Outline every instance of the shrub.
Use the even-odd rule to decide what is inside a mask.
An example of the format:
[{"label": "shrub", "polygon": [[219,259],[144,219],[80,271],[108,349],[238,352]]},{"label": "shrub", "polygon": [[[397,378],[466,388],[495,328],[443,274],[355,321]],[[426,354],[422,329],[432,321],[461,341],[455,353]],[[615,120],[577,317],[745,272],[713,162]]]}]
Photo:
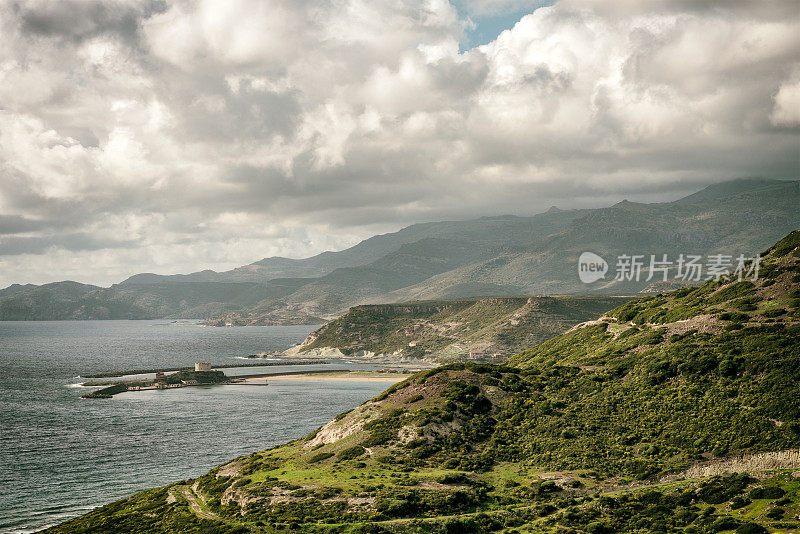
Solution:
[{"label": "shrub", "polygon": [[731,500],[730,505],[731,509],[736,510],[734,509],[739,509],[751,503],[750,499],[745,499],[740,496],[738,496]]},{"label": "shrub", "polygon": [[311,457],[308,461],[310,463],[315,463],[329,458],[335,455],[334,454],[333,452],[322,452],[324,453],[319,453]]},{"label": "shrub", "polygon": [[713,531],[717,531],[730,530],[736,528],[739,524],[739,522],[733,518],[729,516],[718,517],[712,524],[711,527]]},{"label": "shrub", "polygon": [[558,492],[563,489],[553,481],[549,480],[541,483],[537,491],[541,494],[545,494]]},{"label": "shrub", "polygon": [[575,429],[567,428],[562,431],[560,435],[561,439],[572,439],[576,438],[576,434],[574,430]]},{"label": "shrub", "polygon": [[601,522],[595,521],[596,522],[591,522],[586,525],[586,531],[592,534],[604,534],[607,530],[605,524]]},{"label": "shrub", "polygon": [[767,529],[760,525],[752,523],[745,523],[736,528],[735,534],[765,534],[768,532]]},{"label": "shrub", "polygon": [[785,495],[785,491],[778,487],[772,487],[760,488],[756,488],[750,491],[749,496],[752,499],[779,499]]},{"label": "shrub", "polygon": [[360,445],[359,445],[342,450],[337,456],[337,459],[342,460],[350,460],[362,455],[365,451],[364,447]]},{"label": "shrub", "polygon": [[388,442],[395,437],[394,433],[386,429],[375,429],[368,438],[360,444],[364,447],[370,447],[384,444]]},{"label": "shrub", "polygon": [[353,411],[352,409],[347,411],[346,411],[339,414],[334,418],[335,421],[339,421]]},{"label": "shrub", "polygon": [[785,512],[784,508],[776,507],[769,511],[766,515],[767,518],[774,520],[778,520],[782,519],[785,513]]},{"label": "shrub", "polygon": [[726,477],[720,476],[716,476],[702,483],[697,491],[698,498],[709,504],[720,504],[729,500],[734,496],[740,494],[744,489],[752,480],[747,474],[734,474]]},{"label": "shrub", "polygon": [[462,484],[470,481],[464,473],[449,473],[440,476],[435,480],[441,484]]}]

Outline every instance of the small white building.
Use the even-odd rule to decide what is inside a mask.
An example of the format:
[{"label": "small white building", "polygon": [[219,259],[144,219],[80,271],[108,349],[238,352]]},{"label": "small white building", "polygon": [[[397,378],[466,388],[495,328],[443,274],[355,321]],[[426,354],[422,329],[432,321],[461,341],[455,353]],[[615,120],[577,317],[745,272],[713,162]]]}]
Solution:
[{"label": "small white building", "polygon": [[485,351],[476,349],[472,350],[470,350],[469,355],[469,359],[475,360],[480,359],[485,359],[488,355]]},{"label": "small white building", "polygon": [[194,368],[196,372],[201,371],[210,371],[211,369],[211,364],[208,362],[196,362]]}]

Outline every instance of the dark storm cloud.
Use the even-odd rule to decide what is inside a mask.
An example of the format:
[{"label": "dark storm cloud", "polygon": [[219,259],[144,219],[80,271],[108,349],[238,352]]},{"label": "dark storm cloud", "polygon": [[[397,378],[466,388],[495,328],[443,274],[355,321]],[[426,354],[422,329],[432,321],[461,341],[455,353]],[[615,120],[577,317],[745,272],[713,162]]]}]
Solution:
[{"label": "dark storm cloud", "polygon": [[100,0],[59,0],[54,2],[15,2],[12,8],[19,18],[23,32],[38,36],[62,39],[78,43],[104,34],[113,34],[130,44],[138,43],[138,36],[141,20],[167,9],[167,3],[163,0],[150,0],[137,3],[111,2]]},{"label": "dark storm cloud", "polygon": [[16,215],[4,215],[0,214],[0,235],[14,234],[30,232],[40,230],[46,227],[46,224],[41,221],[39,221]]},{"label": "dark storm cloud", "polygon": [[75,252],[82,251],[93,251],[107,249],[131,248],[140,244],[137,240],[101,237],[95,234],[81,233],[73,233],[44,237],[0,237],[0,256],[9,256],[27,254],[39,254],[44,253],[53,248],[57,248]]}]

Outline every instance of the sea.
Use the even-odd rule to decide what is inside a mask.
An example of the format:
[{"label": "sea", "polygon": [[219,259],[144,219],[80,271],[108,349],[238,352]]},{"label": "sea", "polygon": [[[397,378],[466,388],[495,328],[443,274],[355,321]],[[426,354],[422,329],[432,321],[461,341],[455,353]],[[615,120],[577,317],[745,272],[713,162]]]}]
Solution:
[{"label": "sea", "polygon": [[[197,476],[230,459],[304,436],[340,413],[353,408],[389,387],[385,382],[287,381],[256,385],[228,385],[130,392],[117,395],[110,399],[81,399],[81,395],[92,390],[79,385],[86,375],[118,371],[188,366],[203,360],[219,366],[248,362],[243,357],[257,352],[286,349],[302,341],[316,326],[280,326],[217,328],[201,326],[194,321],[74,321],[0,322],[0,533],[28,533],[47,527],[138,491]],[[374,366],[334,360],[325,365],[236,368],[224,370],[228,374],[249,374],[318,369],[368,369]]]}]

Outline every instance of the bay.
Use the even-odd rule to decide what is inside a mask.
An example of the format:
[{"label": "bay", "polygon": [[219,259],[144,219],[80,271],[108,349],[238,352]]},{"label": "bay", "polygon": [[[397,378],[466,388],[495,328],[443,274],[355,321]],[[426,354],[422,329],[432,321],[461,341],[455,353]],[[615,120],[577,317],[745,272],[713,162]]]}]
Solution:
[{"label": "bay", "polygon": [[[379,382],[289,381],[258,385],[220,386],[122,393],[109,400],[81,400],[80,375],[123,370],[185,366],[201,360],[221,365],[243,363],[242,356],[266,350],[283,350],[300,342],[317,326],[207,328],[188,321],[61,321],[53,322],[0,322],[0,533],[30,533],[141,490],[200,475],[234,457],[270,447],[305,435],[337,415],[383,391],[389,385]],[[228,370],[228,374],[292,371],[304,369],[373,368],[368,365],[334,361],[327,365],[258,367]]]}]

